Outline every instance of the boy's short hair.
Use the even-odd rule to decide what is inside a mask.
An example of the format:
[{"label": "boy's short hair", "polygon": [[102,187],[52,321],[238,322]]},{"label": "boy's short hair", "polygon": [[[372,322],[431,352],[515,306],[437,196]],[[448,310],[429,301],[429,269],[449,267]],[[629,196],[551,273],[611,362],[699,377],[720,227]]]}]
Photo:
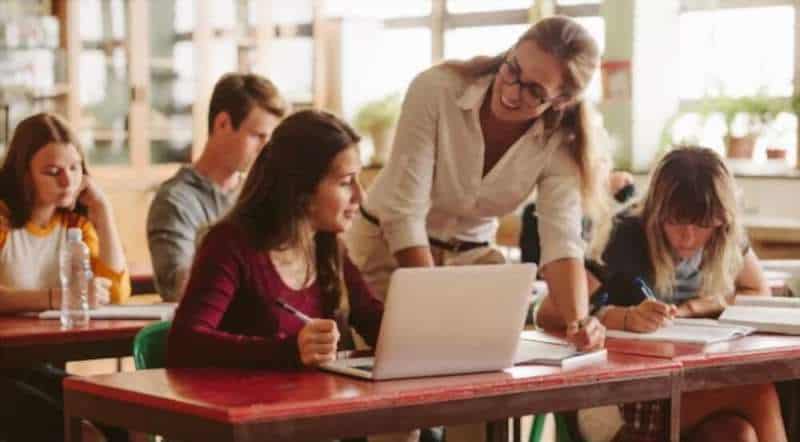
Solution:
[{"label": "boy's short hair", "polygon": [[257,74],[228,73],[222,76],[217,82],[212,93],[209,107],[208,124],[208,132],[212,133],[214,120],[219,113],[226,112],[230,117],[234,129],[238,129],[242,122],[249,114],[253,107],[257,106],[269,113],[282,118],[288,111],[289,106],[271,81]]}]

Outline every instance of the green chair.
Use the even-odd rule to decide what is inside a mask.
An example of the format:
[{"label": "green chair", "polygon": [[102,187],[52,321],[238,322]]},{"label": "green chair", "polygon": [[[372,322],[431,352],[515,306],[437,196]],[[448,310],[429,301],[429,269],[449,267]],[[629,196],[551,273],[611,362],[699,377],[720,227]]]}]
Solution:
[{"label": "green chair", "polygon": [[165,364],[166,346],[167,336],[171,325],[171,321],[162,321],[147,326],[141,329],[134,338],[133,347],[133,356],[136,369],[162,368]]},{"label": "green chair", "polygon": [[[576,438],[569,426],[567,414],[562,413],[554,413],[555,421],[556,442],[583,442],[581,438]],[[541,442],[541,440],[547,414],[538,414],[534,416],[529,439],[529,442]]]},{"label": "green chair", "polygon": [[[136,334],[133,344],[133,356],[136,370],[156,368],[161,368],[165,367],[166,345],[168,332],[171,325],[171,321],[161,321],[147,326],[143,328]],[[146,439],[150,442],[157,442],[156,436],[152,435],[148,435]]]}]

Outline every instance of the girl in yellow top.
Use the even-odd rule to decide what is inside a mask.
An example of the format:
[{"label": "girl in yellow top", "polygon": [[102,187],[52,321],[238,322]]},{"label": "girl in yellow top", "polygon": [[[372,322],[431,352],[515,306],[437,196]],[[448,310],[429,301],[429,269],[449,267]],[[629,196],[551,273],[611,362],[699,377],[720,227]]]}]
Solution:
[{"label": "girl in yellow top", "polygon": [[[90,285],[90,303],[92,307],[109,302],[122,303],[130,294],[130,284],[122,247],[108,200],[88,175],[83,153],[75,136],[64,121],[53,114],[41,113],[22,120],[16,129],[0,171],[0,313],[31,312],[60,308],[59,251],[64,243],[67,227],[79,227],[83,232],[83,238],[89,248],[94,279]],[[17,440],[56,440],[60,437],[53,433],[53,428],[62,428],[60,380],[64,372],[48,365],[29,369],[0,371],[0,397],[6,398],[0,406],[0,439]]]},{"label": "girl in yellow top", "polygon": [[84,240],[90,250],[92,271],[95,277],[91,286],[90,294],[94,305],[109,302],[120,303],[130,295],[130,283],[120,239],[116,230],[110,203],[89,176],[82,152],[76,138],[62,119],[54,115],[43,113],[28,117],[18,125],[0,172],[0,313],[35,311],[58,308],[61,303],[58,254],[65,239],[66,228],[81,227]]}]

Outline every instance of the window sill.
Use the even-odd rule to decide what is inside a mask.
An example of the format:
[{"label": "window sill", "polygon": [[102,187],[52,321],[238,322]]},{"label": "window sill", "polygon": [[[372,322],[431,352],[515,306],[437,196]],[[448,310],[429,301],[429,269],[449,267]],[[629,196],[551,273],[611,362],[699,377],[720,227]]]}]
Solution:
[{"label": "window sill", "polygon": [[800,178],[800,170],[794,167],[784,160],[768,160],[765,162],[756,163],[751,160],[733,159],[725,159],[731,171],[736,177],[745,178],[764,178],[795,179]]}]

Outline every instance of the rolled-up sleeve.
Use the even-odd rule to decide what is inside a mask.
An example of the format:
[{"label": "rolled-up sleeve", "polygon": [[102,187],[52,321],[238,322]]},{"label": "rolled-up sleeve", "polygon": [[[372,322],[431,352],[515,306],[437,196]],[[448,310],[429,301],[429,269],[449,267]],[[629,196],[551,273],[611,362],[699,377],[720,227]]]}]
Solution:
[{"label": "rolled-up sleeve", "polygon": [[538,182],[537,203],[538,227],[541,244],[541,258],[540,267],[559,259],[570,258],[583,259],[585,245],[581,235],[581,222],[582,216],[581,195],[580,191],[581,181],[577,164],[569,157],[565,147],[559,144],[555,149]]},{"label": "rolled-up sleeve", "polygon": [[423,73],[415,78],[409,88],[404,101],[398,123],[390,161],[382,172],[393,186],[384,186],[385,191],[375,195],[375,202],[370,198],[370,206],[377,210],[385,237],[392,253],[411,247],[428,245],[428,237],[426,227],[426,217],[431,205],[431,190],[435,158],[435,143],[437,127],[436,95],[432,89],[438,87],[430,73]]}]

